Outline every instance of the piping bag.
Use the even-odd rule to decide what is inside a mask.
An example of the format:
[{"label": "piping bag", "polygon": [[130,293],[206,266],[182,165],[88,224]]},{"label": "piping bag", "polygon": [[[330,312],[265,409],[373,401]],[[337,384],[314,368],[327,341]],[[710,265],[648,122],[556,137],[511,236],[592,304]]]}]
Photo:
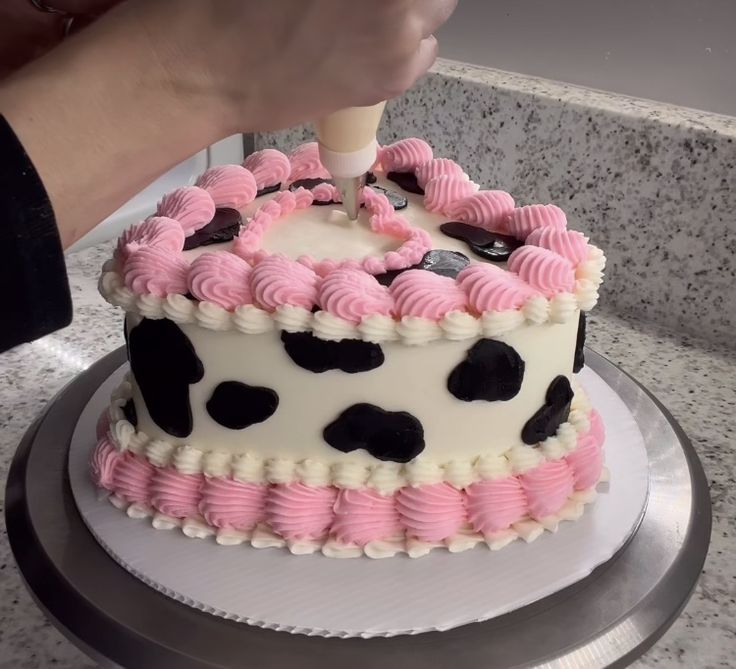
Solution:
[{"label": "piping bag", "polygon": [[357,220],[360,203],[360,192],[366,181],[366,175],[376,160],[377,150],[376,132],[385,106],[385,101],[372,106],[366,107],[352,107],[337,111],[315,122],[315,126],[321,163],[332,175],[336,186],[341,194],[342,202],[350,220]]}]

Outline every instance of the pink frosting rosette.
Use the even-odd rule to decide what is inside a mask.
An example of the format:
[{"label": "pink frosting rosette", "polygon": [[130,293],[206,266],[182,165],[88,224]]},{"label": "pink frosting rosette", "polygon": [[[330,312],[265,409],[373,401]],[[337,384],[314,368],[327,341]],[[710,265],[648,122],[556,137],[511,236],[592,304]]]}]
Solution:
[{"label": "pink frosting rosette", "polygon": [[463,493],[446,482],[415,487],[407,486],[400,489],[396,496],[396,505],[403,525],[406,529],[408,535],[423,541],[439,541],[455,535],[465,520],[466,516]]},{"label": "pink frosting rosette", "polygon": [[123,280],[125,285],[136,294],[151,294],[163,298],[170,294],[185,294],[187,290],[187,277],[189,270],[189,264],[182,256],[168,250],[154,246],[148,247],[139,247],[133,243],[128,245],[128,257],[123,268]]},{"label": "pink frosting rosette", "polygon": [[200,255],[193,261],[188,276],[188,284],[189,290],[198,300],[211,302],[231,311],[241,305],[251,304],[252,300],[249,282],[251,271],[251,266],[235,254],[224,252],[213,252]]},{"label": "pink frosting rosette", "polygon": [[94,483],[99,487],[112,491],[114,488],[114,476],[115,470],[123,456],[122,452],[117,449],[107,436],[103,436],[98,442],[91,456],[90,465],[91,476]]},{"label": "pink frosting rosette", "polygon": [[485,480],[471,484],[466,490],[467,500],[467,509],[469,521],[475,530],[485,535],[507,529],[514,523],[522,519],[527,514],[527,499],[522,485],[518,478],[512,476],[494,480]]},{"label": "pink frosting rosette", "polygon": [[288,182],[292,183],[299,180],[307,178],[322,178],[329,179],[331,175],[321,163],[319,153],[318,144],[315,142],[308,142],[297,147],[289,156],[289,160],[291,167]]},{"label": "pink frosting rosette", "polygon": [[419,165],[432,160],[433,152],[428,143],[418,138],[406,138],[389,145],[380,148],[377,160],[384,172],[414,172]]},{"label": "pink frosting rosette", "polygon": [[318,539],[325,536],[334,518],[333,506],[337,496],[337,489],[330,486],[309,486],[299,482],[274,485],[269,490],[265,505],[265,520],[275,532],[289,540]]},{"label": "pink frosting rosette", "polygon": [[532,518],[537,519],[543,518],[559,512],[573,492],[574,484],[572,471],[566,461],[564,459],[555,461],[547,461],[528,471],[519,477],[527,497],[529,514]]},{"label": "pink frosting rosette", "polygon": [[596,409],[592,409],[589,416],[590,422],[590,432],[599,446],[602,446],[605,440],[605,430],[603,421],[601,415]]},{"label": "pink frosting rosette", "polygon": [[443,158],[436,158],[422,164],[415,170],[415,174],[418,185],[426,190],[426,185],[433,179],[440,176],[455,177],[461,180],[469,181],[468,177],[457,163],[451,159]]},{"label": "pink frosting rosette", "polygon": [[153,507],[165,515],[177,518],[189,518],[198,516],[198,506],[201,495],[201,488],[203,484],[203,474],[184,474],[168,466],[157,470],[150,484],[150,502]]},{"label": "pink frosting rosette", "polygon": [[211,221],[215,213],[215,204],[210,194],[205,190],[197,186],[190,186],[177,189],[163,196],[157,207],[156,215],[171,218],[178,221],[187,236],[191,235],[197,230],[206,225]]},{"label": "pink frosting rosette", "polygon": [[114,257],[121,267],[125,263],[129,256],[131,244],[133,249],[145,246],[154,246],[177,254],[183,250],[185,238],[184,232],[180,224],[175,219],[159,216],[150,216],[142,222],[132,226],[124,231],[117,241]]},{"label": "pink frosting rosette", "polygon": [[247,157],[243,163],[243,166],[250,171],[255,179],[257,187],[259,190],[279,185],[285,182],[288,178],[291,168],[291,164],[287,156],[278,150],[272,149],[265,149],[255,152]]},{"label": "pink frosting rosette", "polygon": [[122,458],[117,462],[112,475],[112,488],[116,495],[130,503],[148,504],[150,500],[150,485],[155,472],[154,466],[144,457],[136,455],[129,451],[125,451]]},{"label": "pink frosting rosette", "polygon": [[561,208],[551,204],[535,204],[514,209],[511,213],[508,220],[508,228],[511,234],[518,239],[525,240],[532,231],[539,228],[550,228],[564,230],[567,225],[566,215]]},{"label": "pink frosting rosette", "polygon": [[265,512],[265,502],[269,486],[258,484],[242,482],[231,478],[213,477],[206,477],[201,492],[201,499],[199,503],[199,511],[209,525],[219,528],[241,530],[249,530],[263,520]]},{"label": "pink frosting rosette", "polygon": [[393,300],[387,288],[383,286],[372,276],[357,268],[346,267],[336,269],[325,276],[319,288],[318,303],[323,310],[358,325],[364,317],[376,314],[390,315],[393,308]]},{"label": "pink frosting rosette", "polygon": [[512,253],[507,262],[508,270],[517,273],[520,278],[547,297],[552,297],[559,293],[572,291],[575,284],[575,274],[573,265],[565,258],[550,250],[536,246],[521,246]]},{"label": "pink frosting rosette", "polygon": [[566,230],[545,227],[533,230],[527,237],[525,243],[531,245],[542,247],[554,252],[571,262],[575,266],[586,259],[588,251],[588,245],[586,237],[578,231]]},{"label": "pink frosting rosette", "polygon": [[460,286],[450,277],[443,276],[424,270],[409,270],[401,273],[392,283],[390,289],[395,302],[395,309],[398,316],[414,316],[436,321],[440,320],[449,312],[466,310],[468,303],[466,295]]},{"label": "pink frosting rosette", "polygon": [[446,214],[456,202],[465,198],[477,191],[479,186],[466,178],[450,175],[442,175],[433,178],[427,182],[425,186],[424,205],[427,210],[431,212],[437,212]]},{"label": "pink frosting rosette", "polygon": [[450,218],[494,232],[502,234],[508,234],[508,217],[513,210],[515,204],[511,195],[504,191],[496,190],[483,190],[456,201],[447,209],[446,213]]},{"label": "pink frosting rosette", "polygon": [[374,490],[368,489],[356,490],[344,489],[339,492],[334,507],[335,514],[331,530],[338,541],[345,543],[352,543],[363,546],[370,541],[389,538],[401,533],[402,529],[398,512],[395,505],[394,497],[383,495]]},{"label": "pink frosting rosette", "polygon": [[251,293],[257,305],[266,310],[273,311],[278,307],[284,305],[299,306],[309,310],[317,302],[319,279],[315,272],[302,264],[293,261],[281,255],[274,255],[266,258],[256,265],[251,272]]},{"label": "pink frosting rosette", "polygon": [[238,209],[250,203],[255,199],[257,190],[256,180],[250,171],[239,165],[223,165],[210,168],[199,177],[195,184],[209,193],[217,207],[233,208]]},{"label": "pink frosting rosette", "polygon": [[473,311],[479,314],[488,311],[499,311],[521,309],[527,300],[540,294],[516,275],[493,265],[482,263],[470,264],[456,276],[458,284],[467,295],[469,304]]}]

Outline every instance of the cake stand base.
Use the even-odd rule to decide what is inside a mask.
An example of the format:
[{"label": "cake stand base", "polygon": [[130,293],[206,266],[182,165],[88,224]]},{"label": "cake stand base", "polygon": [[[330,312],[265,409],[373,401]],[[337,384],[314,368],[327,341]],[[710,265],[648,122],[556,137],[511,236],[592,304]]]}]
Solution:
[{"label": "cake stand base", "polygon": [[84,525],[72,497],[67,474],[68,445],[79,415],[99,385],[125,360],[121,348],[94,365],[65,388],[24,436],[11,467],[6,493],[6,518],[10,543],[27,586],[41,608],[72,641],[104,666],[191,669],[209,667],[285,667],[305,668],[400,666],[404,669],[465,667],[608,667],[625,666],[652,645],[677,617],[693,590],[706,555],[710,535],[711,513],[707,484],[702,468],[686,436],[661,404],[632,379],[601,356],[587,350],[586,363],[616,391],[634,415],[645,440],[650,464],[649,501],[642,522],[627,546],[583,580],[555,594],[503,616],[441,632],[373,639],[307,637],[243,625],[192,609],[154,591],[121,568],[100,547]]}]

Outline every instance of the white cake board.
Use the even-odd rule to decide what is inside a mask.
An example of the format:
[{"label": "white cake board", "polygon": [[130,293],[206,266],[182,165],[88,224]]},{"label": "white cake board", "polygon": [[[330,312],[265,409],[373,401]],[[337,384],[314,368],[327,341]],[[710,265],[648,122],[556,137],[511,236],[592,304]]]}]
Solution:
[{"label": "white cake board", "polygon": [[637,529],[646,505],[648,486],[648,463],[644,442],[633,416],[613,390],[594,372],[586,367],[579,375],[592,403],[601,414],[606,428],[605,458],[611,482],[598,487],[603,491],[577,522],[564,522],[557,533],[546,532],[529,545],[520,540],[494,553],[483,545],[455,555],[441,548],[418,560],[402,555],[377,561],[369,558],[335,559],[318,554],[294,556],[285,549],[256,549],[246,545],[220,546],[211,539],[190,539],[177,530],[155,530],[148,519],[132,519],[103,499],[88,476],[88,459],[95,442],[95,423],[127,368],[125,364],[97,389],[79,418],[70,446],[69,471],[72,491],[83,520],[101,545],[120,565],[154,589],[197,609],[236,621],[282,631],[332,637],[382,637],[444,630],[502,615],[550,595],[586,577],[597,566],[611,558]]}]

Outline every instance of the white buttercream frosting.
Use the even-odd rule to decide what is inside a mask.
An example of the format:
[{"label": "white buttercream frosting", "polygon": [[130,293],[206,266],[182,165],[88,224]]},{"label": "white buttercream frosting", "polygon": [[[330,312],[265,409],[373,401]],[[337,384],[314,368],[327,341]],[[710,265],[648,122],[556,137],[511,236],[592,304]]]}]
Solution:
[{"label": "white buttercream frosting", "polygon": [[194,321],[194,312],[198,305],[183,295],[173,294],[169,294],[163,302],[162,307],[164,315],[171,320],[177,323],[188,323]]},{"label": "white buttercream frosting", "polygon": [[549,312],[549,319],[555,323],[566,323],[574,317],[577,310],[577,298],[571,293],[559,293],[552,298],[549,302],[550,309]]},{"label": "white buttercream frosting", "polygon": [[521,474],[539,465],[544,459],[540,452],[535,448],[528,446],[523,446],[519,445],[512,448],[505,454],[508,459],[509,463],[514,474]]},{"label": "white buttercream frosting", "polygon": [[512,331],[521,326],[524,322],[524,315],[522,311],[516,310],[508,310],[506,311],[489,311],[482,314],[481,319],[482,332],[485,337],[495,337]]},{"label": "white buttercream frosting", "polygon": [[423,345],[442,337],[442,330],[438,323],[424,318],[412,316],[405,316],[397,323],[396,328],[404,343],[411,346]]},{"label": "white buttercream frosting", "polygon": [[313,315],[312,326],[314,334],[321,339],[337,341],[344,339],[355,339],[360,337],[356,326],[348,321],[325,311],[319,311]]},{"label": "white buttercream frosting", "polygon": [[548,320],[550,313],[550,303],[545,297],[538,295],[528,299],[524,305],[523,310],[524,318],[531,323],[536,324],[542,324]]},{"label": "white buttercream frosting", "polygon": [[313,460],[304,460],[297,464],[294,472],[297,479],[309,486],[328,486],[331,482],[330,466],[320,461]]},{"label": "white buttercream frosting", "polygon": [[282,305],[277,307],[273,314],[273,318],[279,328],[291,333],[303,331],[309,328],[312,317],[311,312],[305,308],[293,305]]},{"label": "white buttercream frosting", "polygon": [[478,476],[482,479],[491,480],[509,477],[512,473],[511,466],[508,459],[502,455],[482,455],[477,460],[475,466]]},{"label": "white buttercream frosting", "polygon": [[335,485],[342,488],[353,489],[364,487],[369,474],[369,468],[364,465],[353,462],[337,462],[332,467],[332,480]]},{"label": "white buttercream frosting", "polygon": [[148,442],[145,450],[145,454],[150,463],[157,467],[166,467],[171,463],[173,454],[176,447],[175,445],[167,441],[159,439],[155,439]]},{"label": "white buttercream frosting", "polygon": [[231,461],[233,456],[230,453],[221,451],[210,451],[205,453],[202,462],[203,471],[206,475],[211,476],[226,477],[230,475],[232,471]]},{"label": "white buttercream frosting", "polygon": [[428,485],[442,482],[444,478],[444,472],[442,466],[438,463],[429,459],[419,457],[405,465],[405,473],[408,483],[413,486]]},{"label": "white buttercream frosting", "polygon": [[453,340],[463,340],[478,337],[481,332],[481,324],[480,320],[467,312],[457,311],[451,311],[441,320],[439,324],[448,339]]},{"label": "white buttercream frosting", "polygon": [[266,480],[271,483],[278,484],[287,484],[294,481],[296,473],[296,464],[293,460],[286,458],[271,458],[265,462],[265,470]]},{"label": "white buttercream frosting", "polygon": [[357,328],[363,340],[375,343],[381,343],[387,341],[393,341],[398,340],[399,336],[396,330],[396,323],[394,319],[389,316],[378,314],[373,314],[362,319]]},{"label": "white buttercream frosting", "polygon": [[194,313],[196,321],[200,326],[217,331],[225,331],[232,328],[231,314],[227,310],[220,306],[210,302],[204,301],[199,303],[198,307]]},{"label": "white buttercream frosting", "polygon": [[238,455],[234,455],[232,459],[232,466],[233,478],[248,483],[261,483],[265,482],[265,469],[263,460],[255,454],[246,452]]},{"label": "white buttercream frosting", "polygon": [[245,305],[236,308],[233,313],[232,317],[235,328],[239,331],[245,334],[260,334],[274,330],[275,323],[269,313],[253,305]]}]

